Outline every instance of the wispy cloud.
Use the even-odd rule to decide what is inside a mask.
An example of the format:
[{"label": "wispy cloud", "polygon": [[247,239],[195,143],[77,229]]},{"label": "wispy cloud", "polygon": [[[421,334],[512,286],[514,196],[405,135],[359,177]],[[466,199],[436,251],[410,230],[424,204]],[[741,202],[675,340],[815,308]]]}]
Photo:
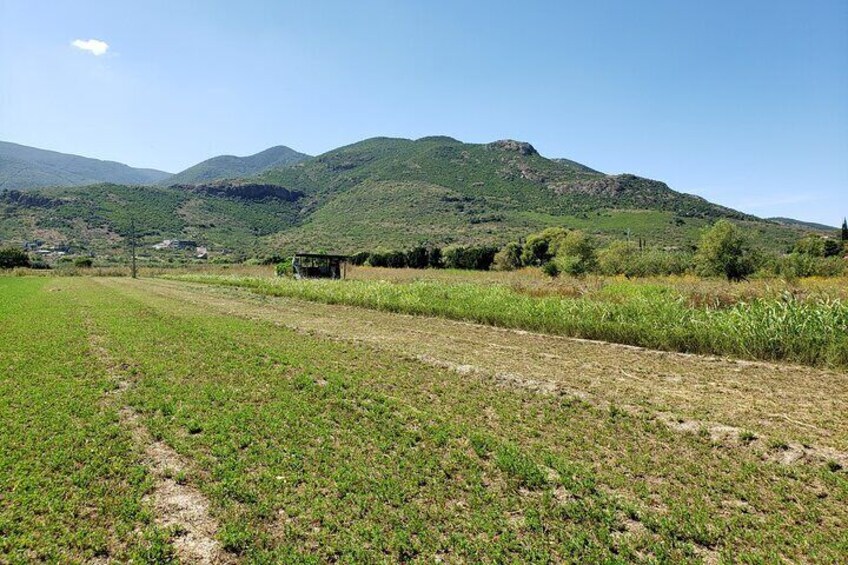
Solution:
[{"label": "wispy cloud", "polygon": [[72,46],[81,50],[89,52],[96,56],[99,56],[105,54],[109,48],[108,43],[97,39],[89,39],[85,40],[81,39],[77,39],[71,42]]}]

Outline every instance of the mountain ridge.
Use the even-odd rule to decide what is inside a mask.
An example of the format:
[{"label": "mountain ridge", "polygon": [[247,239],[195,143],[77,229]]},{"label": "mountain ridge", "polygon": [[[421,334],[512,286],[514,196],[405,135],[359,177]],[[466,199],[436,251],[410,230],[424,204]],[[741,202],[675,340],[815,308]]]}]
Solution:
[{"label": "mountain ridge", "polygon": [[222,155],[216,156],[203,161],[158,182],[161,185],[188,184],[199,184],[221,180],[229,180],[254,176],[274,167],[291,165],[311,157],[283,145],[278,145],[248,156]]},{"label": "mountain ridge", "polygon": [[126,184],[151,184],[168,177],[171,173],[149,168],[138,168],[114,161],[96,159],[77,155],[42,149],[0,140],[0,190],[17,190],[51,186],[80,186],[102,182],[112,182]]},{"label": "mountain ridge", "polygon": [[749,230],[757,244],[776,251],[788,249],[809,227],[780,225],[674,190],[663,182],[629,174],[609,175],[570,160],[545,158],[528,142],[505,140],[470,145],[444,135],[415,139],[379,137],[367,139],[283,165],[274,165],[251,177],[195,183],[174,183],[173,178],[150,187],[109,184],[0,193],[0,240],[16,243],[33,240],[73,246],[99,253],[122,254],[130,220],[134,220],[143,244],[163,239],[187,239],[240,256],[288,252],[299,248],[347,253],[363,250],[402,248],[424,243],[435,245],[474,244],[499,245],[551,226],[582,229],[604,240],[638,237],[651,245],[686,248],[695,244],[703,228],[720,218],[728,218]]}]

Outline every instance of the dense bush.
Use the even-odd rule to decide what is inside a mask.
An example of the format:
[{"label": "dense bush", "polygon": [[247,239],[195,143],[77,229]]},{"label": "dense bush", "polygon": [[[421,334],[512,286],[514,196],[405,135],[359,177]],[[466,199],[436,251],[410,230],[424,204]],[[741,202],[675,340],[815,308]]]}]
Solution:
[{"label": "dense bush", "polygon": [[540,266],[545,264],[552,260],[556,253],[554,249],[558,241],[566,236],[569,232],[565,228],[557,227],[545,229],[541,232],[529,235],[522,249],[521,260],[524,266]]},{"label": "dense bush", "polygon": [[446,268],[476,270],[487,270],[491,267],[498,249],[491,246],[456,246],[444,250],[444,264]]},{"label": "dense bush", "polygon": [[0,269],[9,269],[17,267],[30,267],[30,260],[28,255],[22,250],[16,248],[8,247],[9,248],[0,249]]},{"label": "dense bush", "polygon": [[615,241],[598,252],[598,273],[606,275],[624,275],[628,277],[642,277],[685,274],[692,264],[692,253],[680,251],[669,251],[655,248],[639,249],[635,244],[624,241]]},{"label": "dense bush", "polygon": [[794,252],[783,257],[770,256],[752,247],[740,228],[727,220],[721,220],[703,233],[697,252],[644,246],[627,241],[613,241],[601,248],[595,239],[584,231],[554,227],[529,235],[524,243],[511,242],[498,249],[491,246],[454,246],[444,249],[422,245],[403,251],[360,252],[350,257],[351,264],[380,267],[439,268],[510,271],[526,267],[540,267],[543,273],[553,277],[563,273],[575,276],[591,273],[613,276],[646,277],[691,273],[706,276],[722,276],[733,281],[742,280],[756,272],[760,276],[777,276],[788,278],[815,276],[836,276],[846,272],[848,266],[839,253],[834,254],[834,246],[839,247],[839,241],[816,235],[806,236],[794,245]]},{"label": "dense bush", "polygon": [[560,272],[576,276],[596,270],[595,243],[590,236],[579,230],[567,232],[564,236],[552,240],[549,250],[554,256],[553,260]]},{"label": "dense bush", "polygon": [[522,252],[522,246],[516,242],[510,242],[505,246],[495,255],[492,268],[499,271],[511,271],[523,267],[521,258]]},{"label": "dense bush", "polygon": [[359,252],[354,254],[349,257],[349,262],[353,265],[361,266],[365,264],[368,260],[370,256],[370,252]]},{"label": "dense bush", "polygon": [[701,275],[708,276],[725,276],[728,280],[735,281],[743,280],[755,271],[756,265],[747,239],[738,227],[727,220],[720,220],[702,234],[695,260]]},{"label": "dense bush", "polygon": [[281,277],[291,277],[294,275],[294,271],[292,258],[288,258],[278,263],[275,267],[275,272],[276,276]]},{"label": "dense bush", "polygon": [[370,254],[366,262],[369,266],[379,267],[402,268],[407,266],[406,255],[404,251],[378,251]]},{"label": "dense bush", "polygon": [[433,268],[439,268],[443,266],[443,257],[441,248],[437,247],[432,247],[428,249],[428,267]]},{"label": "dense bush", "polygon": [[428,249],[422,246],[417,246],[405,252],[406,254],[406,265],[410,268],[422,269],[427,267],[429,263],[428,258]]},{"label": "dense bush", "polygon": [[848,272],[848,262],[838,256],[828,257],[823,257],[802,253],[792,253],[767,262],[761,270],[762,274],[768,276],[777,276],[787,279],[791,279],[815,276],[826,277],[839,276]]},{"label": "dense bush", "polygon": [[88,257],[78,257],[74,259],[74,266],[78,268],[90,268],[93,266],[93,262],[92,258]]},{"label": "dense bush", "polygon": [[838,255],[842,252],[842,243],[834,239],[812,234],[804,237],[795,244],[794,251],[795,253],[807,255],[814,257],[832,257]]}]

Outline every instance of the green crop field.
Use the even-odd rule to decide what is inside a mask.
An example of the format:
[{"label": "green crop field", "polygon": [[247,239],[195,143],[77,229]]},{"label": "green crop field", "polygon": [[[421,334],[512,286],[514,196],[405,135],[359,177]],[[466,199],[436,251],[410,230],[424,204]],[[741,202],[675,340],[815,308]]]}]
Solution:
[{"label": "green crop field", "polygon": [[211,275],[177,275],[177,279],[210,284],[249,288],[257,292],[274,296],[287,296],[336,304],[346,304],[409,314],[430,315],[513,328],[634,345],[670,351],[725,354],[751,359],[786,360],[813,365],[848,367],[848,304],[823,292],[801,299],[787,293],[774,297],[757,297],[722,308],[691,306],[679,291],[667,285],[624,282],[609,283],[593,294],[578,298],[558,296],[537,296],[507,286],[420,280],[402,284],[383,281],[299,281],[284,278],[276,279]]},{"label": "green crop field", "polygon": [[[387,283],[345,282],[353,294],[372,293],[366,309],[314,301],[345,302],[286,291],[281,298],[266,290],[287,286],[253,283],[227,286],[149,279],[60,277],[0,277],[0,563],[76,562],[421,563],[840,562],[848,553],[847,388],[840,339],[825,333],[832,322],[844,323],[844,306],[804,299],[790,313],[812,337],[791,342],[782,357],[830,368],[759,364],[643,351],[400,314],[442,292],[444,301],[413,313],[467,317],[446,313],[453,293],[499,308],[500,286],[422,283],[395,286],[414,294],[403,303]],[[533,380],[504,365],[520,354],[532,355],[519,364],[540,363]],[[737,399],[767,405],[770,415],[739,411]],[[555,311],[536,330],[557,330]],[[310,284],[311,293],[338,292]],[[638,359],[649,372],[641,383]],[[620,385],[629,373],[635,386]],[[618,297],[603,303],[628,305]]]}]

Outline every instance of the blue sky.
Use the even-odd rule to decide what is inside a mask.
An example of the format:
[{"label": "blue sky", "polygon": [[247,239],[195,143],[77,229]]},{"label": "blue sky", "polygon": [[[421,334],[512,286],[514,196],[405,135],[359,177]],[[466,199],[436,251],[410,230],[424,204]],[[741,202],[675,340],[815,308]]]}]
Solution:
[{"label": "blue sky", "polygon": [[[532,142],[543,155],[570,158],[609,173],[630,172],[665,181],[673,188],[763,216],[784,215],[836,225],[848,211],[848,3],[844,1],[608,1],[584,2],[365,1],[119,2],[0,0],[0,139],[174,172],[218,153],[246,155],[280,143],[313,154],[372,136],[418,137],[443,133],[471,143],[511,138]],[[92,39],[107,43],[105,54],[99,44],[71,44]]]}]

